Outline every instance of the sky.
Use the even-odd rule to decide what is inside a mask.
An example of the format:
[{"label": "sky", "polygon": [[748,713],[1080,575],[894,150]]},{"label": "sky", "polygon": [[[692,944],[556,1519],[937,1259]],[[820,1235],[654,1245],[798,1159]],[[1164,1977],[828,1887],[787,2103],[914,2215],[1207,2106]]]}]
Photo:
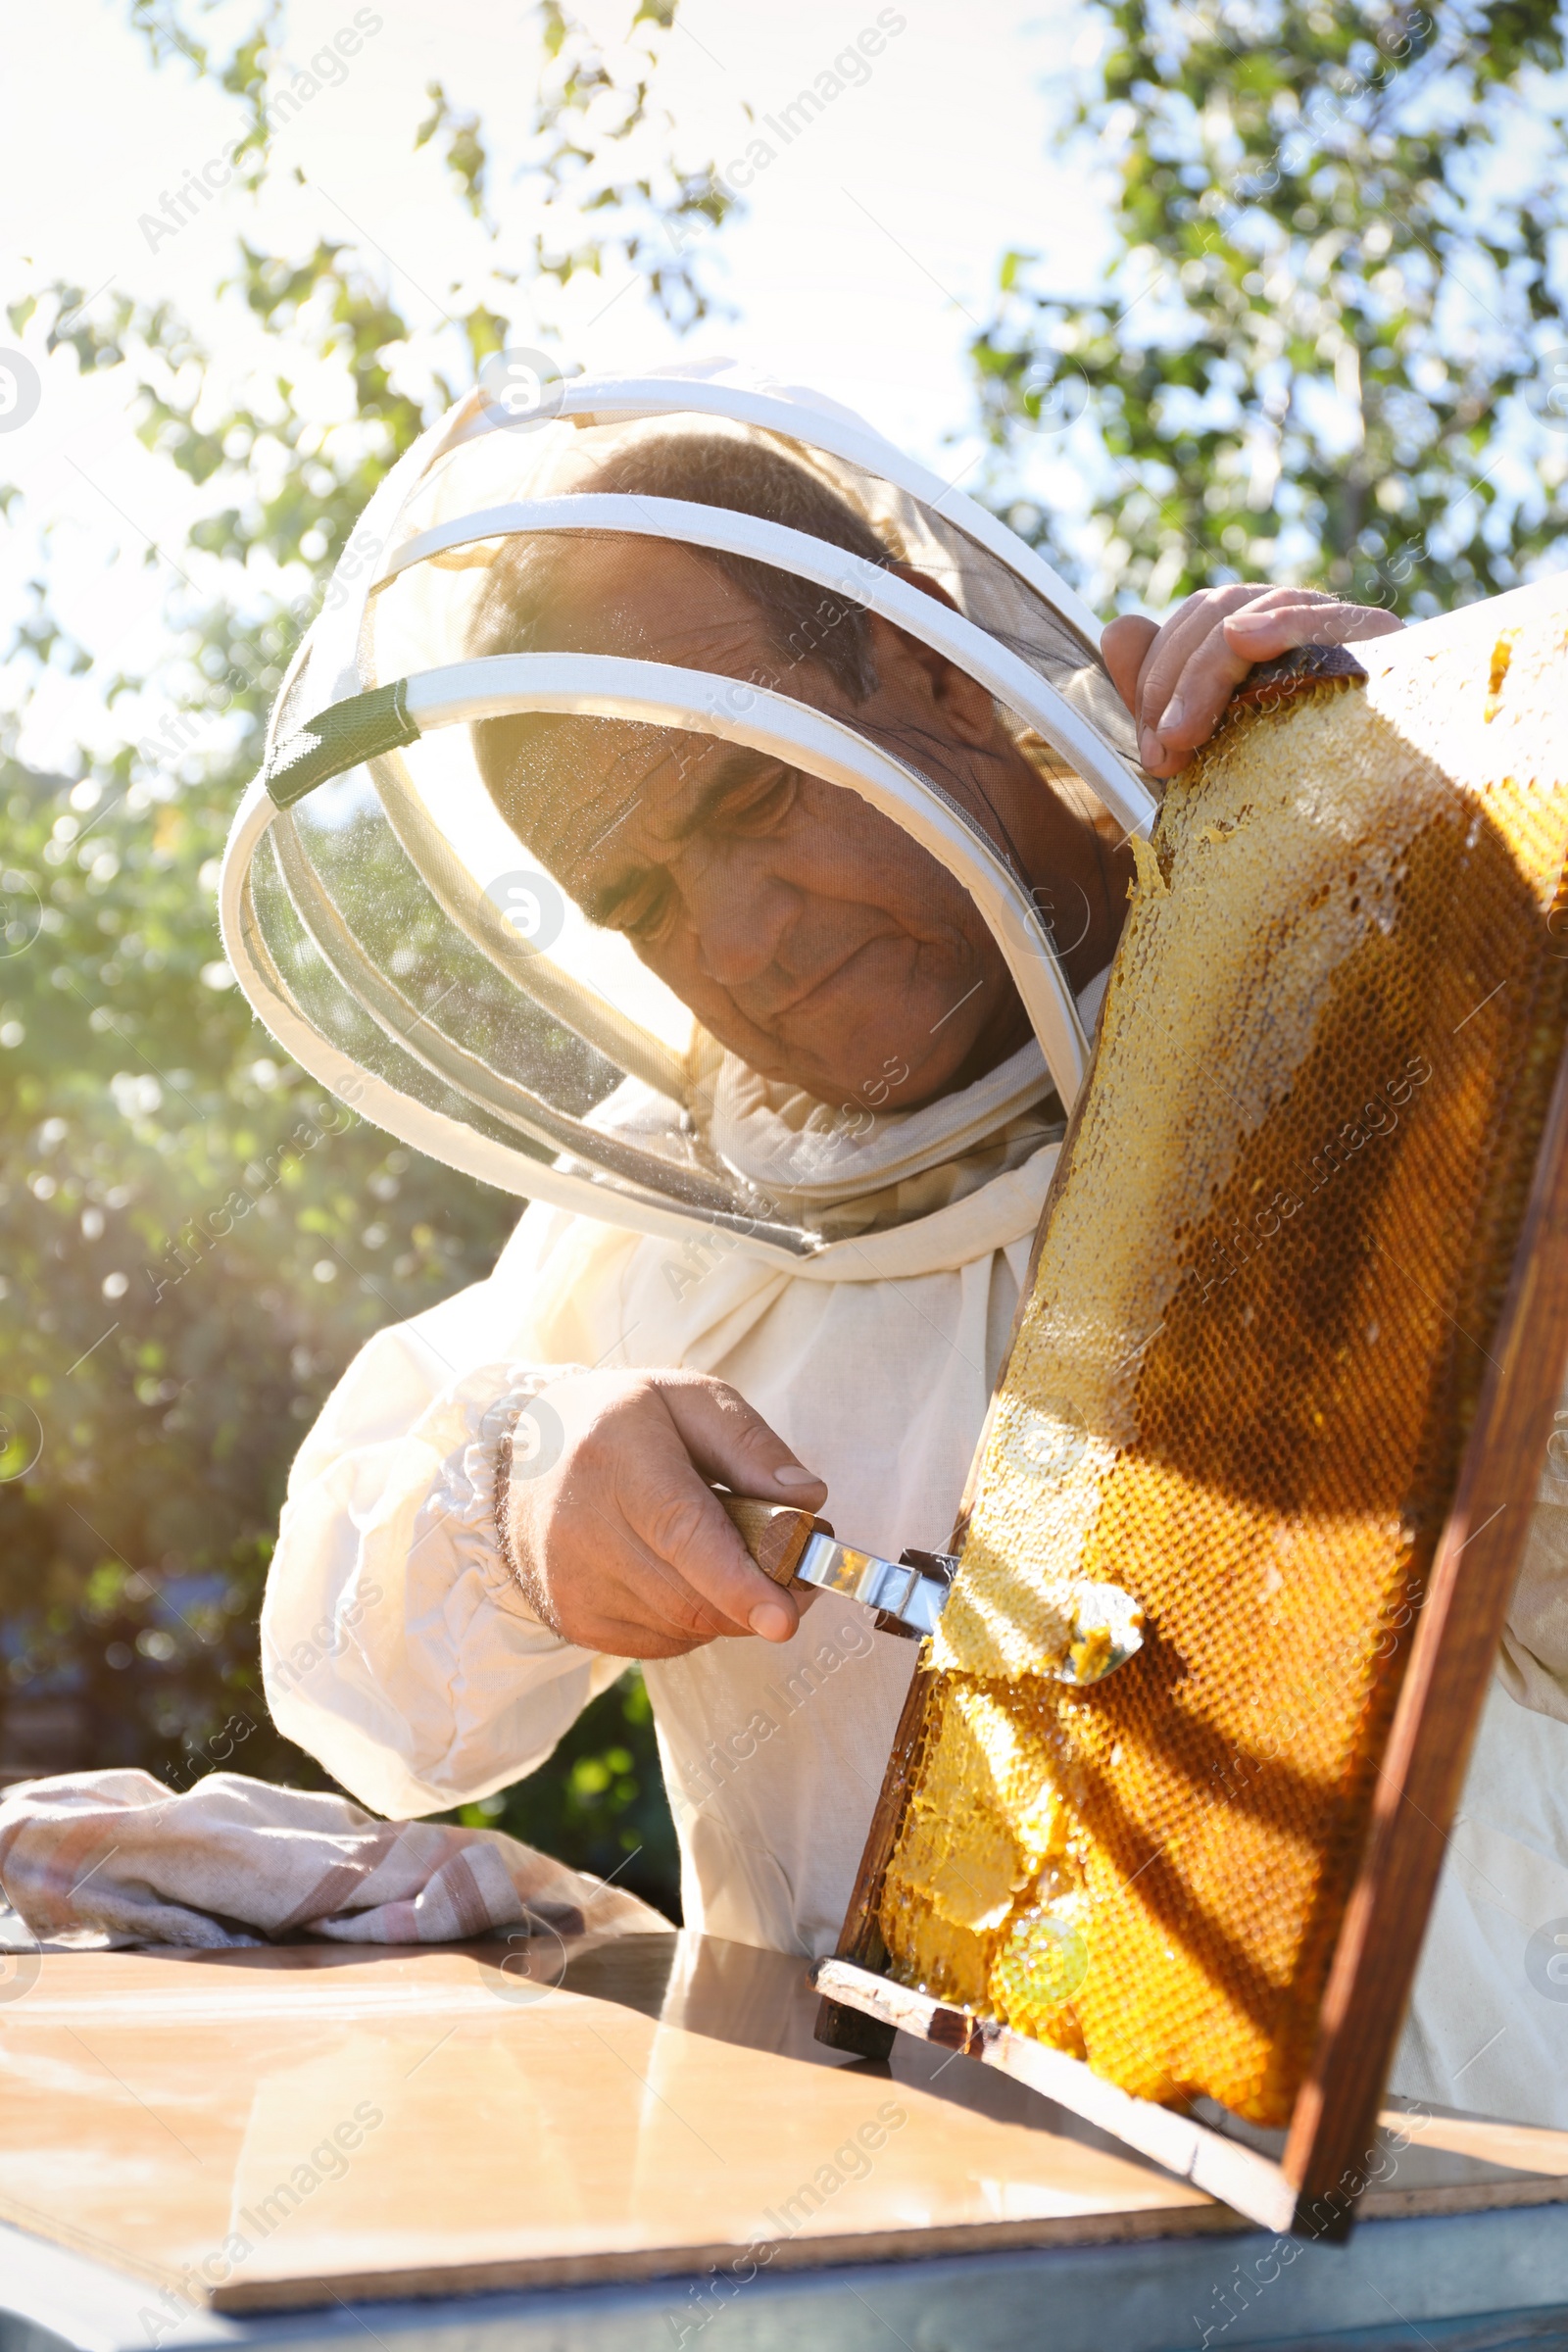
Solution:
[{"label": "sky", "polygon": [[[710,242],[708,278],[735,316],[707,320],[679,344],[628,284],[587,280],[539,339],[568,371],[731,353],[826,391],[952,477],[978,456],[964,345],[986,315],[1002,253],[1015,244],[1049,255],[1063,283],[1089,285],[1109,244],[1102,208],[1054,135],[1074,70],[1093,57],[1093,24],[1078,1],[906,0],[795,0],[786,8],[683,0],[658,84],[686,163],[727,166],[760,136],[773,152],[746,190],[746,217]],[[320,234],[357,243],[412,319],[434,326],[456,277],[473,283],[488,264],[484,235],[454,201],[434,147],[413,152],[428,82],[439,76],[456,107],[478,107],[498,150],[496,207],[508,213],[507,136],[526,109],[537,49],[528,7],[486,0],[290,0],[283,54],[301,66],[358,21],[361,45],[341,73],[274,139],[272,172],[259,199],[231,186],[172,234],[161,202],[231,143],[244,125],[237,103],[177,60],[155,71],[121,0],[56,0],[10,16],[0,119],[0,296],[51,277],[174,305],[236,368],[246,330],[213,302],[240,236],[275,252],[306,251]],[[170,569],[142,562],[149,541],[174,555],[194,511],[195,493],[134,441],[127,369],[80,381],[68,355],[44,356],[35,331],[15,338],[0,318],[0,335],[40,367],[40,397],[33,416],[0,437],[0,473],[24,493],[0,543],[0,635],[23,605],[47,522],[57,608],[99,662],[86,681],[50,680],[34,699],[23,754],[39,765],[64,763],[74,734],[104,748],[141,722],[134,702],[106,714],[98,684],[111,664],[138,674],[156,667]],[[762,127],[879,20],[884,46],[829,110],[788,141]],[[624,32],[630,0],[589,0],[574,13],[605,38]]]}]

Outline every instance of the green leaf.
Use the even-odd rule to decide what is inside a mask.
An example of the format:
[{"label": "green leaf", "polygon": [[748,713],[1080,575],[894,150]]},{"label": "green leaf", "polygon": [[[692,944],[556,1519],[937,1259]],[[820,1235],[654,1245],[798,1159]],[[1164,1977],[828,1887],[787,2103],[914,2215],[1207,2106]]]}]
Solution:
[{"label": "green leaf", "polygon": [[[1093,600],[1109,609],[1233,578],[1301,578],[1415,614],[1513,585],[1559,544],[1568,516],[1566,451],[1521,413],[1565,332],[1563,280],[1548,275],[1547,254],[1568,228],[1563,84],[1532,77],[1562,71],[1563,12],[1529,0],[1462,20],[1413,7],[1277,7],[1264,42],[1240,0],[1153,15],[1137,0],[1110,0],[1097,10],[1110,36],[1077,114],[1084,168],[1113,171],[1116,250],[1102,294],[1089,301],[1060,297],[1021,251],[1004,256],[993,313],[970,349],[981,418],[994,446],[990,494],[1006,509],[1016,467],[1057,453],[1096,490],[1081,514],[1035,520],[1034,533]],[[1038,387],[1064,349],[1082,366],[1092,395],[1085,416],[1044,450],[1036,436],[1059,421]],[[1392,496],[1401,522],[1396,564],[1376,525]],[[1499,466],[1506,434],[1524,463]],[[1431,131],[1439,90],[1446,136]]]}]

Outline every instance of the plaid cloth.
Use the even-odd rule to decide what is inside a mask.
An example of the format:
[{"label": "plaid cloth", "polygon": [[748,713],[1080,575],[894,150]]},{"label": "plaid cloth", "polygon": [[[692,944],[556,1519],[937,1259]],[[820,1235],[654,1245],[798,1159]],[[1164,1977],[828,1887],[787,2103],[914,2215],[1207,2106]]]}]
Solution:
[{"label": "plaid cloth", "polygon": [[276,1787],[237,1774],[215,1773],[178,1794],[140,1770],[101,1770],[20,1783],[0,1795],[0,1888],[18,1922],[37,1940],[79,1947],[157,1943],[218,1948],[304,1936],[403,1945],[471,1938],[513,1926],[564,1936],[668,1932],[669,1922],[636,1897],[554,1860],[499,1832],[375,1819],[342,1796]]}]

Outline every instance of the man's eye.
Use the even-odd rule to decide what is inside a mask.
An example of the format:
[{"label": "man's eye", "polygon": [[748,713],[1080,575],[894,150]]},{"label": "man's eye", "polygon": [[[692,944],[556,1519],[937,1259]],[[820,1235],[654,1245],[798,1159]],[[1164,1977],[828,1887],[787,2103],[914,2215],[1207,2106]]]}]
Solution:
[{"label": "man's eye", "polygon": [[642,944],[657,943],[667,930],[673,915],[675,895],[666,882],[651,878],[621,901],[608,918],[609,925]]},{"label": "man's eye", "polygon": [[794,803],[800,782],[797,770],[776,765],[726,796],[713,811],[713,819],[727,833],[749,837],[766,833],[785,818]]}]

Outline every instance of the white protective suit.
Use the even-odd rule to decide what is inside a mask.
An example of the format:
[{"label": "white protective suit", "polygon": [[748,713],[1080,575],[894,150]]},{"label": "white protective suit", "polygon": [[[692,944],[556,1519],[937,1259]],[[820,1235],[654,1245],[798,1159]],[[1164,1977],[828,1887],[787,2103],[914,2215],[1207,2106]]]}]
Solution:
[{"label": "white protective suit", "polygon": [[[494,1444],[480,1434],[485,1415],[542,1366],[680,1366],[728,1379],[830,1487],[827,1509],[840,1531],[889,1551],[945,1542],[978,1436],[1057,1147],[930,1221],[918,1255],[897,1230],[854,1245],[839,1280],[790,1278],[729,1251],[674,1292],[687,1263],[669,1244],[531,1206],[487,1281],[369,1342],[332,1396],[295,1462],[263,1621],[269,1697],[278,1726],[368,1804],[394,1817],[440,1809],[503,1787],[540,1766],[575,1715],[625,1664],[571,1648],[535,1623],[497,1559],[493,1528]],[[680,1844],[686,1924],[741,1941],[822,1956],[835,1942],[915,1655],[913,1643],[876,1633],[858,1604],[823,1595],[787,1645],[733,1640],[644,1667]],[[1568,1942],[1568,1695],[1513,1632],[1482,1726],[1392,2087],[1427,2101],[1568,2129],[1568,1965],[1549,1966]],[[1546,1473],[1521,1588],[1560,1592],[1568,1579],[1568,1483]]]},{"label": "white protective suit", "polygon": [[[534,1205],[523,1216],[491,1280],[369,1343],[340,1385],[295,1462],[264,1621],[270,1695],[278,1725],[367,1801],[391,1814],[421,1812],[486,1793],[536,1768],[581,1707],[625,1665],[568,1647],[536,1624],[495,1554],[493,1444],[482,1437],[483,1418],[550,1366],[684,1367],[728,1379],[829,1488],[827,1512],[840,1532],[887,1553],[946,1544],[1003,1350],[1057,1146],[1053,1145],[910,1231],[896,1229],[834,1245],[832,1268],[796,1278],[732,1250],[687,1250]],[[916,1653],[913,1642],[874,1632],[861,1606],[824,1594],[788,1645],[733,1640],[645,1666],[682,1854],[686,1924],[748,1942],[820,1955],[833,1947]],[[374,1587],[349,1641],[329,1655],[320,1635]]]},{"label": "white protective suit", "polygon": [[[635,1075],[567,1127],[540,1122],[498,1046],[476,1080],[485,1113],[464,1127],[451,1091],[467,1086],[462,1040],[407,1049],[412,933],[377,934],[333,871],[373,800],[302,801],[313,782],[272,796],[325,811],[298,836],[380,962],[356,966],[288,841],[266,868],[264,831],[285,832],[255,794],[240,814],[223,886],[225,941],[249,995],[286,1046],[326,1081],[410,1141],[533,1198],[489,1280],[369,1342],[337,1388],[295,1460],[262,1624],[267,1691],[277,1725],[368,1806],[403,1817],[480,1797],[539,1768],[571,1721],[625,1664],[570,1647],[534,1619],[499,1558],[495,1530],[497,1444],[519,1404],[571,1367],[680,1367],[726,1378],[830,1487],[826,1510],[842,1536],[887,1554],[947,1542],[1008,1332],[1061,1133],[1059,1116],[1105,975],[1063,1014],[1043,998],[1026,955],[1008,956],[1042,1043],[933,1109],[881,1117],[872,1138],[823,1134],[818,1106],[723,1059],[706,1097],[704,1140],[766,1207],[818,1230],[807,1254],[761,1242],[725,1208],[682,1220],[647,1203],[642,1161],[606,1159],[594,1182],[624,1193],[603,1222],[581,1174],[595,1135],[680,1156],[680,1132]],[[686,1924],[749,1943],[821,1956],[833,1947],[916,1653],[852,1602],[823,1594],[787,1646],[736,1639],[644,1667],[681,1849]],[[1394,2085],[1443,2104],[1568,2126],[1568,1489],[1548,1472],[1514,1622],[1484,1723]],[[399,760],[415,727],[362,756],[398,833],[468,941],[484,947],[485,924],[430,846],[433,811],[483,885],[482,869],[443,812],[453,771]],[[329,635],[325,676],[292,692],[307,718],[352,688],[368,701],[398,670],[357,610]],[[417,490],[418,563],[479,564],[438,498]],[[599,708],[559,698],[594,665],[526,656],[553,694],[530,709]],[[864,466],[869,436],[819,420],[804,437]],[[1086,748],[1026,694],[1014,705],[1064,758]],[[953,580],[965,612],[992,593],[965,541]],[[501,1130],[507,1118],[563,1152],[521,1163]],[[426,478],[442,491],[441,466],[481,429],[470,415],[439,449]],[[322,969],[377,1020],[390,1048],[326,993]],[[436,719],[473,713],[467,671],[448,697]],[[571,395],[588,425],[613,404],[589,390]],[[901,494],[905,536],[937,514]],[[749,424],[785,414],[750,393]],[[595,1045],[616,1059],[616,1031],[601,1019]],[[1117,812],[1142,830],[1136,782]],[[649,667],[625,663],[623,683],[645,693]],[[858,1213],[829,1215],[836,1178]],[[989,518],[969,517],[965,531],[1006,537]],[[815,1173],[794,1193],[778,1170]]]}]

